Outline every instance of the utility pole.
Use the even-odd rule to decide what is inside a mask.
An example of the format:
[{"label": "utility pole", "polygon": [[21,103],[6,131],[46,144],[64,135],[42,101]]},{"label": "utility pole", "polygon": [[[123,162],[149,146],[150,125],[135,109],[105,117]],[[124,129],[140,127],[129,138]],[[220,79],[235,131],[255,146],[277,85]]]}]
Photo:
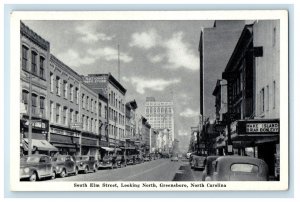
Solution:
[{"label": "utility pole", "polygon": [[32,155],[32,80],[31,73],[29,73],[29,99],[28,104],[29,116],[28,133],[28,155]]}]

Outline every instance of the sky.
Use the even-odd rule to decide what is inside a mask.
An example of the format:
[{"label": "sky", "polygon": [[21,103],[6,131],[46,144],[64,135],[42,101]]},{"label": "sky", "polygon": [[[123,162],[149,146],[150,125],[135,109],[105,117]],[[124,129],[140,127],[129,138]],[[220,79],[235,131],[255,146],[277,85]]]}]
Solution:
[{"label": "sky", "polygon": [[197,125],[199,121],[200,106],[199,73],[199,56],[198,47],[201,28],[213,27],[213,21],[24,21],[24,23],[43,38],[50,42],[50,52],[79,74],[83,75],[99,73],[110,73],[118,80],[118,44],[120,55],[120,83],[127,89],[126,98],[127,101],[135,99],[138,105],[138,113],[144,114],[144,105],[146,98],[150,96],[155,98],[160,101],[169,101],[173,99],[175,106],[175,136],[179,141],[179,146],[181,150],[187,150],[191,132],[190,128]]}]

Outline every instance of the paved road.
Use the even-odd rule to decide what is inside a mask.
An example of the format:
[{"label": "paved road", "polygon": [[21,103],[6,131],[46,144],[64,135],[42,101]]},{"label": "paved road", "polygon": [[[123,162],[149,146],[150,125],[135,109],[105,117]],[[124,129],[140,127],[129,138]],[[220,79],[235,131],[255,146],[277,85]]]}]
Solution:
[{"label": "paved road", "polygon": [[203,171],[192,169],[191,168],[189,164],[188,160],[182,160],[181,164],[178,171],[176,173],[173,179],[173,181],[202,181],[202,175]]},{"label": "paved road", "polygon": [[170,159],[159,159],[148,162],[145,162],[141,164],[133,165],[128,166],[124,168],[99,170],[95,173],[81,174],[76,175],[78,176],[70,176],[63,178],[57,178],[52,181],[172,181],[176,173],[179,169],[182,164],[182,161],[176,162],[171,162]]}]

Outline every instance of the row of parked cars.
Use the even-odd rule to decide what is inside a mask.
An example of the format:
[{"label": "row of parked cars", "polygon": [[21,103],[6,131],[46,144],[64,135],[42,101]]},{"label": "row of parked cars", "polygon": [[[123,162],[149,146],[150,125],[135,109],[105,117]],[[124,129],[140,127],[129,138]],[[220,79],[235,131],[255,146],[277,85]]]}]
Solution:
[{"label": "row of parked cars", "polygon": [[268,166],[264,160],[252,157],[244,156],[203,156],[191,155],[190,164],[192,169],[199,169],[203,170],[202,177],[202,181],[268,181]]},{"label": "row of parked cars", "polygon": [[75,157],[68,155],[59,155],[52,157],[46,155],[40,154],[36,154],[28,156],[23,156],[20,161],[20,180],[24,180],[35,181],[39,179],[46,178],[54,179],[57,177],[63,178],[71,174],[76,175],[80,173],[96,172],[98,169],[105,168],[112,168],[124,167],[128,165],[133,165],[156,159],[156,156],[150,155],[143,156],[131,155],[127,156],[126,159],[122,156],[104,156],[102,160],[98,161],[94,156],[75,156]]}]

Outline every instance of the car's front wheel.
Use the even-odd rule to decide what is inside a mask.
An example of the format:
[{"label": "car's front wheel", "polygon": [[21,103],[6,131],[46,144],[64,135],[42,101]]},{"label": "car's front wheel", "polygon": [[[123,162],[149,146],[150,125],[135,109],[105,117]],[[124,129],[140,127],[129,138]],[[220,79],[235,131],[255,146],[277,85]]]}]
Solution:
[{"label": "car's front wheel", "polygon": [[74,174],[75,176],[78,175],[78,167],[75,167],[75,171]]},{"label": "car's front wheel", "polygon": [[63,178],[66,176],[66,170],[64,168],[60,174],[60,177]]},{"label": "car's front wheel", "polygon": [[51,180],[55,179],[56,175],[55,171],[53,171],[51,175]]},{"label": "car's front wheel", "polygon": [[93,172],[96,172],[97,170],[97,166],[95,164],[93,167]]},{"label": "car's front wheel", "polygon": [[37,179],[37,173],[35,172],[33,172],[29,178],[29,181],[36,181]]},{"label": "car's front wheel", "polygon": [[88,172],[88,167],[86,166],[84,170],[84,174],[87,174]]}]

